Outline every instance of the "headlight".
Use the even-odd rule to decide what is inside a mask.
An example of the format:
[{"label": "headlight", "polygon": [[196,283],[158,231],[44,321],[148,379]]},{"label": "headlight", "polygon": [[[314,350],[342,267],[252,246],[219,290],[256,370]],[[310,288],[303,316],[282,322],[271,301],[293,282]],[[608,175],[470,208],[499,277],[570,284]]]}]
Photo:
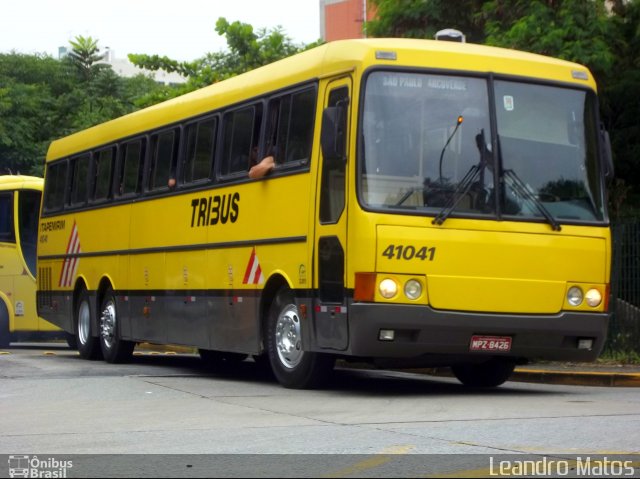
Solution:
[{"label": "headlight", "polygon": [[411,300],[416,300],[421,296],[422,292],[422,286],[419,280],[411,279],[405,283],[404,292],[407,298]]},{"label": "headlight", "polygon": [[574,286],[569,289],[567,296],[567,299],[570,305],[574,306],[578,306],[582,303],[583,299],[583,293],[581,289],[578,287]]},{"label": "headlight", "polygon": [[393,280],[388,278],[381,281],[379,285],[379,289],[380,293],[384,298],[389,299],[393,298],[397,293],[398,288],[396,282]]},{"label": "headlight", "polygon": [[590,307],[596,307],[600,305],[602,301],[602,294],[596,289],[591,289],[585,294],[585,299],[587,303]]}]

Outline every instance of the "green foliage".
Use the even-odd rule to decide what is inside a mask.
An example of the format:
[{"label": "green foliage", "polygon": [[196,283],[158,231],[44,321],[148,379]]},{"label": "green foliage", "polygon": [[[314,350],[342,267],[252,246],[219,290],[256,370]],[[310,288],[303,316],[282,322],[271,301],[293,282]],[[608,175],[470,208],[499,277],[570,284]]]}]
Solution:
[{"label": "green foliage", "polygon": [[215,31],[226,38],[227,50],[208,53],[203,57],[191,62],[179,62],[168,58],[155,55],[129,54],[129,58],[131,62],[140,67],[151,71],[162,70],[169,72],[176,72],[188,78],[186,85],[166,88],[156,91],[142,100],[143,104],[150,105],[223,80],[292,55],[305,49],[315,47],[317,43],[309,45],[295,45],[284,33],[280,27],[255,30],[251,25],[237,21],[230,23],[222,16],[216,21]]},{"label": "green foliage", "polygon": [[377,37],[400,37],[433,39],[437,31],[447,28],[455,28],[465,33],[467,41],[479,43],[484,40],[484,28],[483,17],[473,14],[479,12],[485,2],[481,0],[372,0],[377,10],[377,19],[367,22],[366,28],[368,36]]},{"label": "green foliage", "polygon": [[59,125],[67,120],[61,98],[74,84],[74,76],[65,65],[48,57],[13,53],[0,55],[0,121],[0,174],[7,171],[27,173],[37,173],[41,171],[44,154],[50,140],[59,130]]},{"label": "green foliage", "polygon": [[101,63],[102,56],[97,54],[97,41],[77,36],[71,55],[62,61],[41,55],[0,54],[0,174],[8,172],[41,175],[43,170],[44,160],[49,143],[54,139],[125,114],[138,108],[136,103],[141,96],[157,89],[156,82],[142,75],[131,79],[118,77],[107,64]]},{"label": "green foliage", "polygon": [[482,12],[486,20],[485,28],[487,44],[528,51],[556,57],[585,64],[598,76],[608,71],[613,64],[615,57],[611,22],[603,0],[564,0],[560,1],[538,0],[491,0],[484,3]]}]

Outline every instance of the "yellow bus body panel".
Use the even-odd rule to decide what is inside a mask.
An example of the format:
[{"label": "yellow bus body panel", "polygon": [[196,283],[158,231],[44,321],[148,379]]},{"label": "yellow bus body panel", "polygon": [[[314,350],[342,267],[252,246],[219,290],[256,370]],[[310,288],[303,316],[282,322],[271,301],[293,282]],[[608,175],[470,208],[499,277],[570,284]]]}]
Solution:
[{"label": "yellow bus body panel", "polygon": [[[522,224],[501,224],[500,229],[490,230],[486,222],[449,220],[446,228],[393,226],[378,226],[376,271],[426,275],[429,302],[435,309],[508,313],[553,314],[565,309],[566,283],[573,281],[601,286],[608,282],[609,275],[607,250],[608,234],[597,228],[590,229],[565,227],[560,234],[551,232],[549,225],[529,225],[524,233]],[[414,257],[410,260],[391,258],[382,254],[392,244],[412,245],[417,251],[421,248],[434,249],[433,260]],[[509,226],[520,229],[510,232]]]}]

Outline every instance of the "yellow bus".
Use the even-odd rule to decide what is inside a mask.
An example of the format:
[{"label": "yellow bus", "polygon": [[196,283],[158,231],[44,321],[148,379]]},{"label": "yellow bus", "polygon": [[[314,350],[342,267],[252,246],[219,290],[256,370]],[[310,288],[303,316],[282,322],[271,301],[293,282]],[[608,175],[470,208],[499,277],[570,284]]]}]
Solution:
[{"label": "yellow bus", "polygon": [[[605,201],[605,176],[611,171],[606,136],[599,123],[596,84],[584,66],[532,54],[477,45],[428,40],[370,39],[333,42],[53,142],[47,154],[44,200],[40,224],[38,305],[41,316],[76,335],[81,356],[119,362],[128,359],[136,341],[194,346],[206,360],[233,361],[250,355],[268,362],[281,385],[294,388],[316,387],[328,376],[336,359],[372,362],[381,367],[449,365],[464,385],[491,387],[505,382],[515,365],[535,358],[587,361],[598,357],[607,331],[611,244]],[[276,165],[262,178],[249,178],[247,173],[253,162],[272,154]]]},{"label": "yellow bus", "polygon": [[38,229],[38,220],[44,179],[35,177],[16,175],[2,175],[0,179],[0,347],[6,347],[13,341],[61,335],[60,329],[38,317],[36,310],[36,252]]}]

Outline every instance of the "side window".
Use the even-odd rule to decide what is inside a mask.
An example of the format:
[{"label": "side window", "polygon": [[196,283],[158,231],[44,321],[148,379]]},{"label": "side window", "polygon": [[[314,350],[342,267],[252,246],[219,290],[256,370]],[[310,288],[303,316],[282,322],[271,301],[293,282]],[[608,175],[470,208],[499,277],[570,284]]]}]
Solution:
[{"label": "side window", "polygon": [[152,136],[151,140],[152,148],[152,152],[149,190],[156,190],[168,187],[170,178],[175,178],[175,174],[178,142],[178,135],[176,130],[168,130]]},{"label": "side window", "polygon": [[0,195],[0,242],[9,243],[14,243],[15,239],[13,207],[13,192],[2,192]]},{"label": "side window", "polygon": [[113,170],[114,148],[113,147],[97,152],[94,157],[95,187],[93,197],[93,199],[98,201],[107,199],[111,197],[111,188],[113,177]]},{"label": "side window", "polygon": [[118,179],[118,190],[117,194],[120,196],[131,195],[140,192],[140,188],[141,166],[143,163],[145,148],[145,139],[142,138],[122,144],[120,148],[120,155]]},{"label": "side window", "polygon": [[49,212],[59,210],[63,208],[65,197],[65,190],[68,164],[66,160],[56,164],[47,166],[47,170],[45,182],[45,192],[44,209]]},{"label": "side window", "polygon": [[213,162],[217,122],[217,118],[210,118],[187,126],[186,135],[187,149],[182,171],[182,183],[190,183],[209,178]]},{"label": "side window", "polygon": [[304,164],[308,163],[311,153],[315,115],[316,99],[317,95],[315,89],[308,89],[271,100],[269,104],[269,122],[267,136],[267,155],[271,152],[275,153],[276,165],[283,165]]},{"label": "side window", "polygon": [[70,204],[75,206],[79,206],[85,204],[87,197],[87,191],[88,193],[87,185],[89,173],[89,163],[90,155],[84,155],[71,160],[72,169]]},{"label": "side window", "polygon": [[[333,161],[323,158],[319,219],[322,224],[337,223],[345,206],[345,179],[346,161]],[[340,87],[330,92],[328,104],[329,107],[342,105],[347,106],[349,98],[349,91],[347,87]]]},{"label": "side window", "polygon": [[258,145],[261,124],[262,112],[262,104],[257,104],[242,109],[226,113],[223,122],[224,137],[223,142],[223,150],[221,168],[221,175],[225,176],[241,172],[246,173],[250,167],[257,163]]},{"label": "side window", "polygon": [[39,211],[41,198],[41,192],[33,190],[23,190],[19,192],[18,198],[19,230],[20,243],[24,259],[32,275],[35,276],[36,272],[36,252],[38,232]]}]

